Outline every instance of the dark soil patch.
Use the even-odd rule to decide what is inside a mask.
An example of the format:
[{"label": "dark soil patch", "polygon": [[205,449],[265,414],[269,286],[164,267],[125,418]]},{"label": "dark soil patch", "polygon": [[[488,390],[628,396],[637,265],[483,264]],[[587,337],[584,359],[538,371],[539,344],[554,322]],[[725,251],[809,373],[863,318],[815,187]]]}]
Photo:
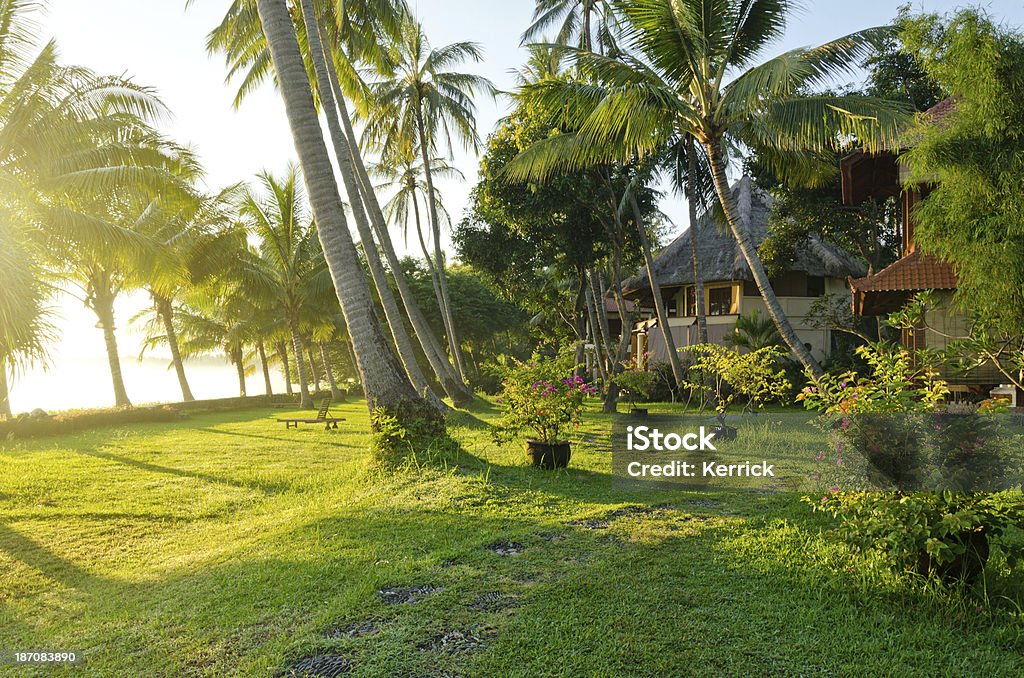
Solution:
[{"label": "dark soil patch", "polygon": [[417,586],[398,586],[384,587],[377,592],[378,596],[387,604],[397,604],[414,603],[426,596],[442,591],[444,587],[428,584]]},{"label": "dark soil patch", "polygon": [[582,527],[586,529],[594,530],[607,529],[610,525],[609,521],[604,519],[585,519],[574,521],[570,524]]},{"label": "dark soil patch", "polygon": [[468,605],[469,608],[477,611],[488,612],[497,612],[518,607],[518,596],[497,591],[490,591],[479,595],[475,600]]}]

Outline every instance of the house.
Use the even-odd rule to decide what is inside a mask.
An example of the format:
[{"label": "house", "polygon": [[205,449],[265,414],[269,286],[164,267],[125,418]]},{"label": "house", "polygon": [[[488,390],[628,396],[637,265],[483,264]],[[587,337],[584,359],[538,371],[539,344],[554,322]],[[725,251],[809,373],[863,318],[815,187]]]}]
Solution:
[{"label": "house", "polygon": [[[702,279],[704,283],[709,342],[720,344],[733,329],[738,317],[756,310],[764,317],[767,311],[745,260],[730,232],[710,213],[654,256],[653,266],[657,287],[664,300],[673,339],[677,348],[698,344],[694,280],[690,238],[696,233]],[[851,253],[813,237],[797,250],[795,259],[782,274],[770,280],[780,303],[798,335],[817,359],[824,360],[830,352],[832,344],[831,330],[812,327],[807,318],[811,306],[820,296],[848,293],[847,281],[850,276],[862,277],[867,269]],[[625,295],[638,304],[644,317],[633,329],[633,356],[649,352],[654,360],[667,361],[668,355],[663,336],[654,316],[652,292],[646,270],[623,282]],[[754,244],[759,245],[767,237],[772,198],[744,175],[731,189],[741,219]]]},{"label": "house", "polygon": [[[917,249],[914,237],[916,206],[935,186],[909,184],[897,160],[900,150],[883,150],[872,154],[857,151],[841,159],[842,192],[844,205],[855,206],[868,199],[898,198],[901,204],[902,256],[895,263],[870,276],[851,278],[850,283],[854,313],[866,316],[885,316],[902,308],[919,292],[933,290],[941,308],[929,311],[923,327],[903,330],[902,342],[913,349],[945,349],[953,337],[966,335],[968,329],[965,313],[954,308],[951,302],[957,287],[957,277],[951,265]],[[955,391],[987,393],[1004,380],[993,365],[985,364],[965,373],[946,366],[940,369],[943,377],[953,385]],[[955,99],[947,98],[924,113],[932,124],[940,124],[955,111]]]}]

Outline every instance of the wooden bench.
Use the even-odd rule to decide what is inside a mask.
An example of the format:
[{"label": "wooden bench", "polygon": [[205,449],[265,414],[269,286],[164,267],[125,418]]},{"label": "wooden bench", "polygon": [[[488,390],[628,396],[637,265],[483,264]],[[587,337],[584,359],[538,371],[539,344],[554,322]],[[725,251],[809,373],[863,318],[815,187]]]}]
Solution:
[{"label": "wooden bench", "polygon": [[331,398],[325,398],[317,414],[316,418],[289,418],[277,419],[277,423],[286,423],[286,430],[293,427],[297,429],[300,423],[317,424],[321,423],[325,424],[325,430],[338,429],[338,423],[345,420],[342,418],[329,417],[329,410],[331,403]]}]

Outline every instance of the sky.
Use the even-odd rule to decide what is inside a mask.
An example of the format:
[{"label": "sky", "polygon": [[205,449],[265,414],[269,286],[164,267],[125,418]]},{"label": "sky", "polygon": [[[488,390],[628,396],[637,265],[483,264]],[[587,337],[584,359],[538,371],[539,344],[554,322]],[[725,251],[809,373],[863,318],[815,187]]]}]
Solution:
[{"label": "sky", "polygon": [[[55,38],[63,62],[85,66],[103,74],[122,74],[156,90],[173,114],[159,126],[172,139],[192,146],[206,168],[206,184],[211,190],[249,179],[262,170],[280,171],[296,157],[281,101],[269,84],[252,94],[237,111],[232,106],[235,88],[224,83],[226,69],[221,56],[207,56],[204,38],[222,17],[229,0],[195,0],[187,10],[185,0],[48,0],[45,14],[39,16],[40,40]],[[413,4],[431,42],[438,46],[465,40],[477,41],[484,49],[484,62],[465,67],[492,80],[499,89],[512,88],[512,72],[526,59],[519,37],[531,19],[532,0],[414,0]],[[784,39],[774,51],[815,44],[870,26],[889,22],[898,4],[889,0],[818,0],[805,3],[805,9],[791,20]],[[62,338],[52,352],[55,367],[75,361],[105,366],[101,332],[94,328],[95,318],[74,298],[60,300]],[[477,156],[457,150],[453,164],[464,172],[467,182],[439,181],[438,187],[455,222],[460,217],[477,174]],[[118,335],[124,355],[131,358],[137,355],[140,339],[126,320],[148,303],[141,294],[123,297],[116,308],[120,320]],[[12,398],[16,409],[40,406],[23,396],[27,391],[42,394],[58,384],[53,369],[48,375],[38,370],[19,376]],[[508,111],[505,100],[478,97],[477,129],[483,139]],[[95,386],[96,369],[91,377],[70,377],[76,405],[102,405],[110,395]],[[982,5],[1013,26],[1024,26],[1024,0],[993,0]],[[661,205],[676,233],[686,227],[685,204],[671,196]],[[917,1],[913,8],[945,12],[965,3],[951,0]],[[124,367],[128,373],[144,368],[133,359]]]}]

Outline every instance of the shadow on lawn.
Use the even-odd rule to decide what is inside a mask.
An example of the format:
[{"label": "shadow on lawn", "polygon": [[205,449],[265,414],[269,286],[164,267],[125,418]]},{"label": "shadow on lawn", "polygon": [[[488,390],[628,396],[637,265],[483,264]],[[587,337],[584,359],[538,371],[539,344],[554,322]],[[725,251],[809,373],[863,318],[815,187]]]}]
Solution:
[{"label": "shadow on lawn", "polygon": [[232,478],[160,465],[106,452],[94,450],[75,449],[74,453],[95,458],[127,465],[145,471],[199,480],[213,484],[222,484],[241,489],[254,490],[261,492],[265,495],[279,494],[293,488],[292,482],[272,482],[239,480]]},{"label": "shadow on lawn", "polygon": [[[555,675],[669,674],[685,666],[702,665],[708,673],[786,673],[800,666],[843,671],[859,667],[865,645],[883,643],[891,650],[907,649],[906,672],[931,672],[936,656],[915,650],[920,637],[953,643],[959,660],[1015,658],[1013,644],[984,634],[985,621],[956,620],[922,592],[863,594],[854,573],[832,571],[811,553],[793,553],[789,543],[803,542],[809,535],[793,524],[778,534],[766,533],[768,548],[757,548],[757,563],[748,562],[749,553],[736,550],[737,528],[717,522],[686,522],[686,514],[632,516],[606,530],[585,529],[574,521],[490,515],[485,511],[357,506],[269,535],[267,557],[253,558],[251,551],[225,554],[225,561],[197,569],[185,565],[163,580],[134,583],[97,577],[0,524],[0,547],[48,577],[86,593],[92,627],[102,633],[118,627],[117,637],[82,636],[79,644],[112,654],[100,668],[125,672],[161,665],[169,672],[267,674],[260,666],[282,670],[300,658],[333,652],[353,658],[355,668],[391,675],[461,669],[464,675],[538,674]],[[448,654],[428,649],[439,630],[493,627],[497,637],[474,654]],[[388,604],[377,592],[384,587],[442,587],[412,603]],[[495,616],[471,606],[484,591],[514,595],[517,605]],[[327,630],[376,618],[381,633],[365,638],[329,639]],[[502,556],[489,547],[498,542],[521,544],[518,554]],[[672,534],[656,521],[678,521],[686,530]],[[736,652],[727,652],[706,640],[725,637]],[[536,653],[539,642],[561,651]],[[23,641],[39,640],[25,627]]]}]

